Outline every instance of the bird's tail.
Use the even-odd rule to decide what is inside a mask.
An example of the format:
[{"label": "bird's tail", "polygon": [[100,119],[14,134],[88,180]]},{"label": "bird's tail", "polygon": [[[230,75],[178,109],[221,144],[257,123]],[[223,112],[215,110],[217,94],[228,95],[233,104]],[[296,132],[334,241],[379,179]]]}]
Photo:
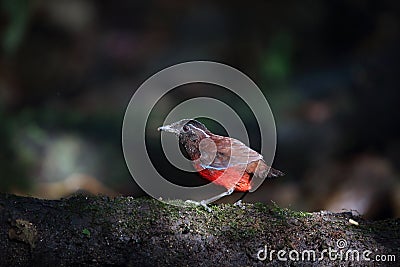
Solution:
[{"label": "bird's tail", "polygon": [[255,171],[255,176],[263,179],[266,178],[273,178],[282,176],[286,175],[284,173],[280,171],[268,166],[263,160],[260,160]]},{"label": "bird's tail", "polygon": [[250,192],[254,192],[262,183],[264,180],[264,178],[274,178],[279,177],[285,175],[284,173],[280,171],[268,166],[264,161],[260,160],[258,163],[258,165],[253,177],[259,178],[257,179],[251,179],[251,187]]},{"label": "bird's tail", "polygon": [[270,178],[278,177],[283,176],[286,174],[282,172],[271,167],[270,167],[267,177]]}]

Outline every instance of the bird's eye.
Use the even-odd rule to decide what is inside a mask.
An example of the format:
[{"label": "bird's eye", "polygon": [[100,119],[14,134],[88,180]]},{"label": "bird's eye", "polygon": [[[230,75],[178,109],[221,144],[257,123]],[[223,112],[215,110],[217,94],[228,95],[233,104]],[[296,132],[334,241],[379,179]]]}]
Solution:
[{"label": "bird's eye", "polygon": [[190,131],[189,130],[189,127],[186,125],[183,126],[183,131],[186,132]]}]

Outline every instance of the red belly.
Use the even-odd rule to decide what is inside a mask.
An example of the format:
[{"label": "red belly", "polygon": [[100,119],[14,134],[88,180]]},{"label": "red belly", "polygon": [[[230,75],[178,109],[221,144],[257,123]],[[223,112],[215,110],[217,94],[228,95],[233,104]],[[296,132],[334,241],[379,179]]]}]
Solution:
[{"label": "red belly", "polygon": [[[245,192],[251,189],[250,181],[251,179],[250,175],[246,172],[242,173],[234,168],[229,168],[225,170],[207,169],[203,169],[198,172],[204,178],[216,184],[224,187],[230,189],[234,187],[235,191],[241,192]],[[219,179],[218,178],[225,173],[225,175]]]}]

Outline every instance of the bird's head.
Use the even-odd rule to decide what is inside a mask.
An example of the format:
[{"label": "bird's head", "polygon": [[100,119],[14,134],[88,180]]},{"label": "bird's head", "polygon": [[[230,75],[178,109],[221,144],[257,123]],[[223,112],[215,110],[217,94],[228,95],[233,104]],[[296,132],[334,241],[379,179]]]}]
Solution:
[{"label": "bird's head", "polygon": [[212,146],[208,150],[213,151],[216,150],[214,143],[210,138],[213,134],[201,123],[195,120],[191,119],[185,119],[174,123],[157,128],[160,131],[170,132],[173,133],[179,137],[179,142],[184,148],[187,153],[187,157],[193,160],[199,158],[201,154],[200,150],[203,149],[207,150],[206,148]]},{"label": "bird's head", "polygon": [[178,136],[179,136],[180,139],[196,141],[194,140],[200,140],[204,138],[210,137],[212,133],[201,123],[196,120],[190,119],[184,119],[177,122],[167,125],[158,128],[159,131],[163,131],[173,133]]}]

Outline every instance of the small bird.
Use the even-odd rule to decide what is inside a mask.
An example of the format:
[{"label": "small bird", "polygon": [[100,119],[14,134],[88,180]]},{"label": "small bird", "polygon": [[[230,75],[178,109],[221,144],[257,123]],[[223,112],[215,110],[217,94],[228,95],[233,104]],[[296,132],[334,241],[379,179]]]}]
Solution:
[{"label": "small bird", "polygon": [[262,155],[248,147],[243,143],[236,139],[213,134],[203,124],[196,120],[192,119],[184,119],[177,122],[164,126],[158,128],[158,130],[173,133],[179,137],[179,142],[184,148],[196,171],[204,178],[227,189],[227,191],[209,199],[204,200],[200,202],[188,201],[196,204],[201,205],[208,209],[207,204],[231,194],[235,191],[245,193],[238,202],[247,194],[252,187],[252,179],[262,179],[266,177],[277,177],[285,175],[280,171],[269,167],[264,161]]}]

